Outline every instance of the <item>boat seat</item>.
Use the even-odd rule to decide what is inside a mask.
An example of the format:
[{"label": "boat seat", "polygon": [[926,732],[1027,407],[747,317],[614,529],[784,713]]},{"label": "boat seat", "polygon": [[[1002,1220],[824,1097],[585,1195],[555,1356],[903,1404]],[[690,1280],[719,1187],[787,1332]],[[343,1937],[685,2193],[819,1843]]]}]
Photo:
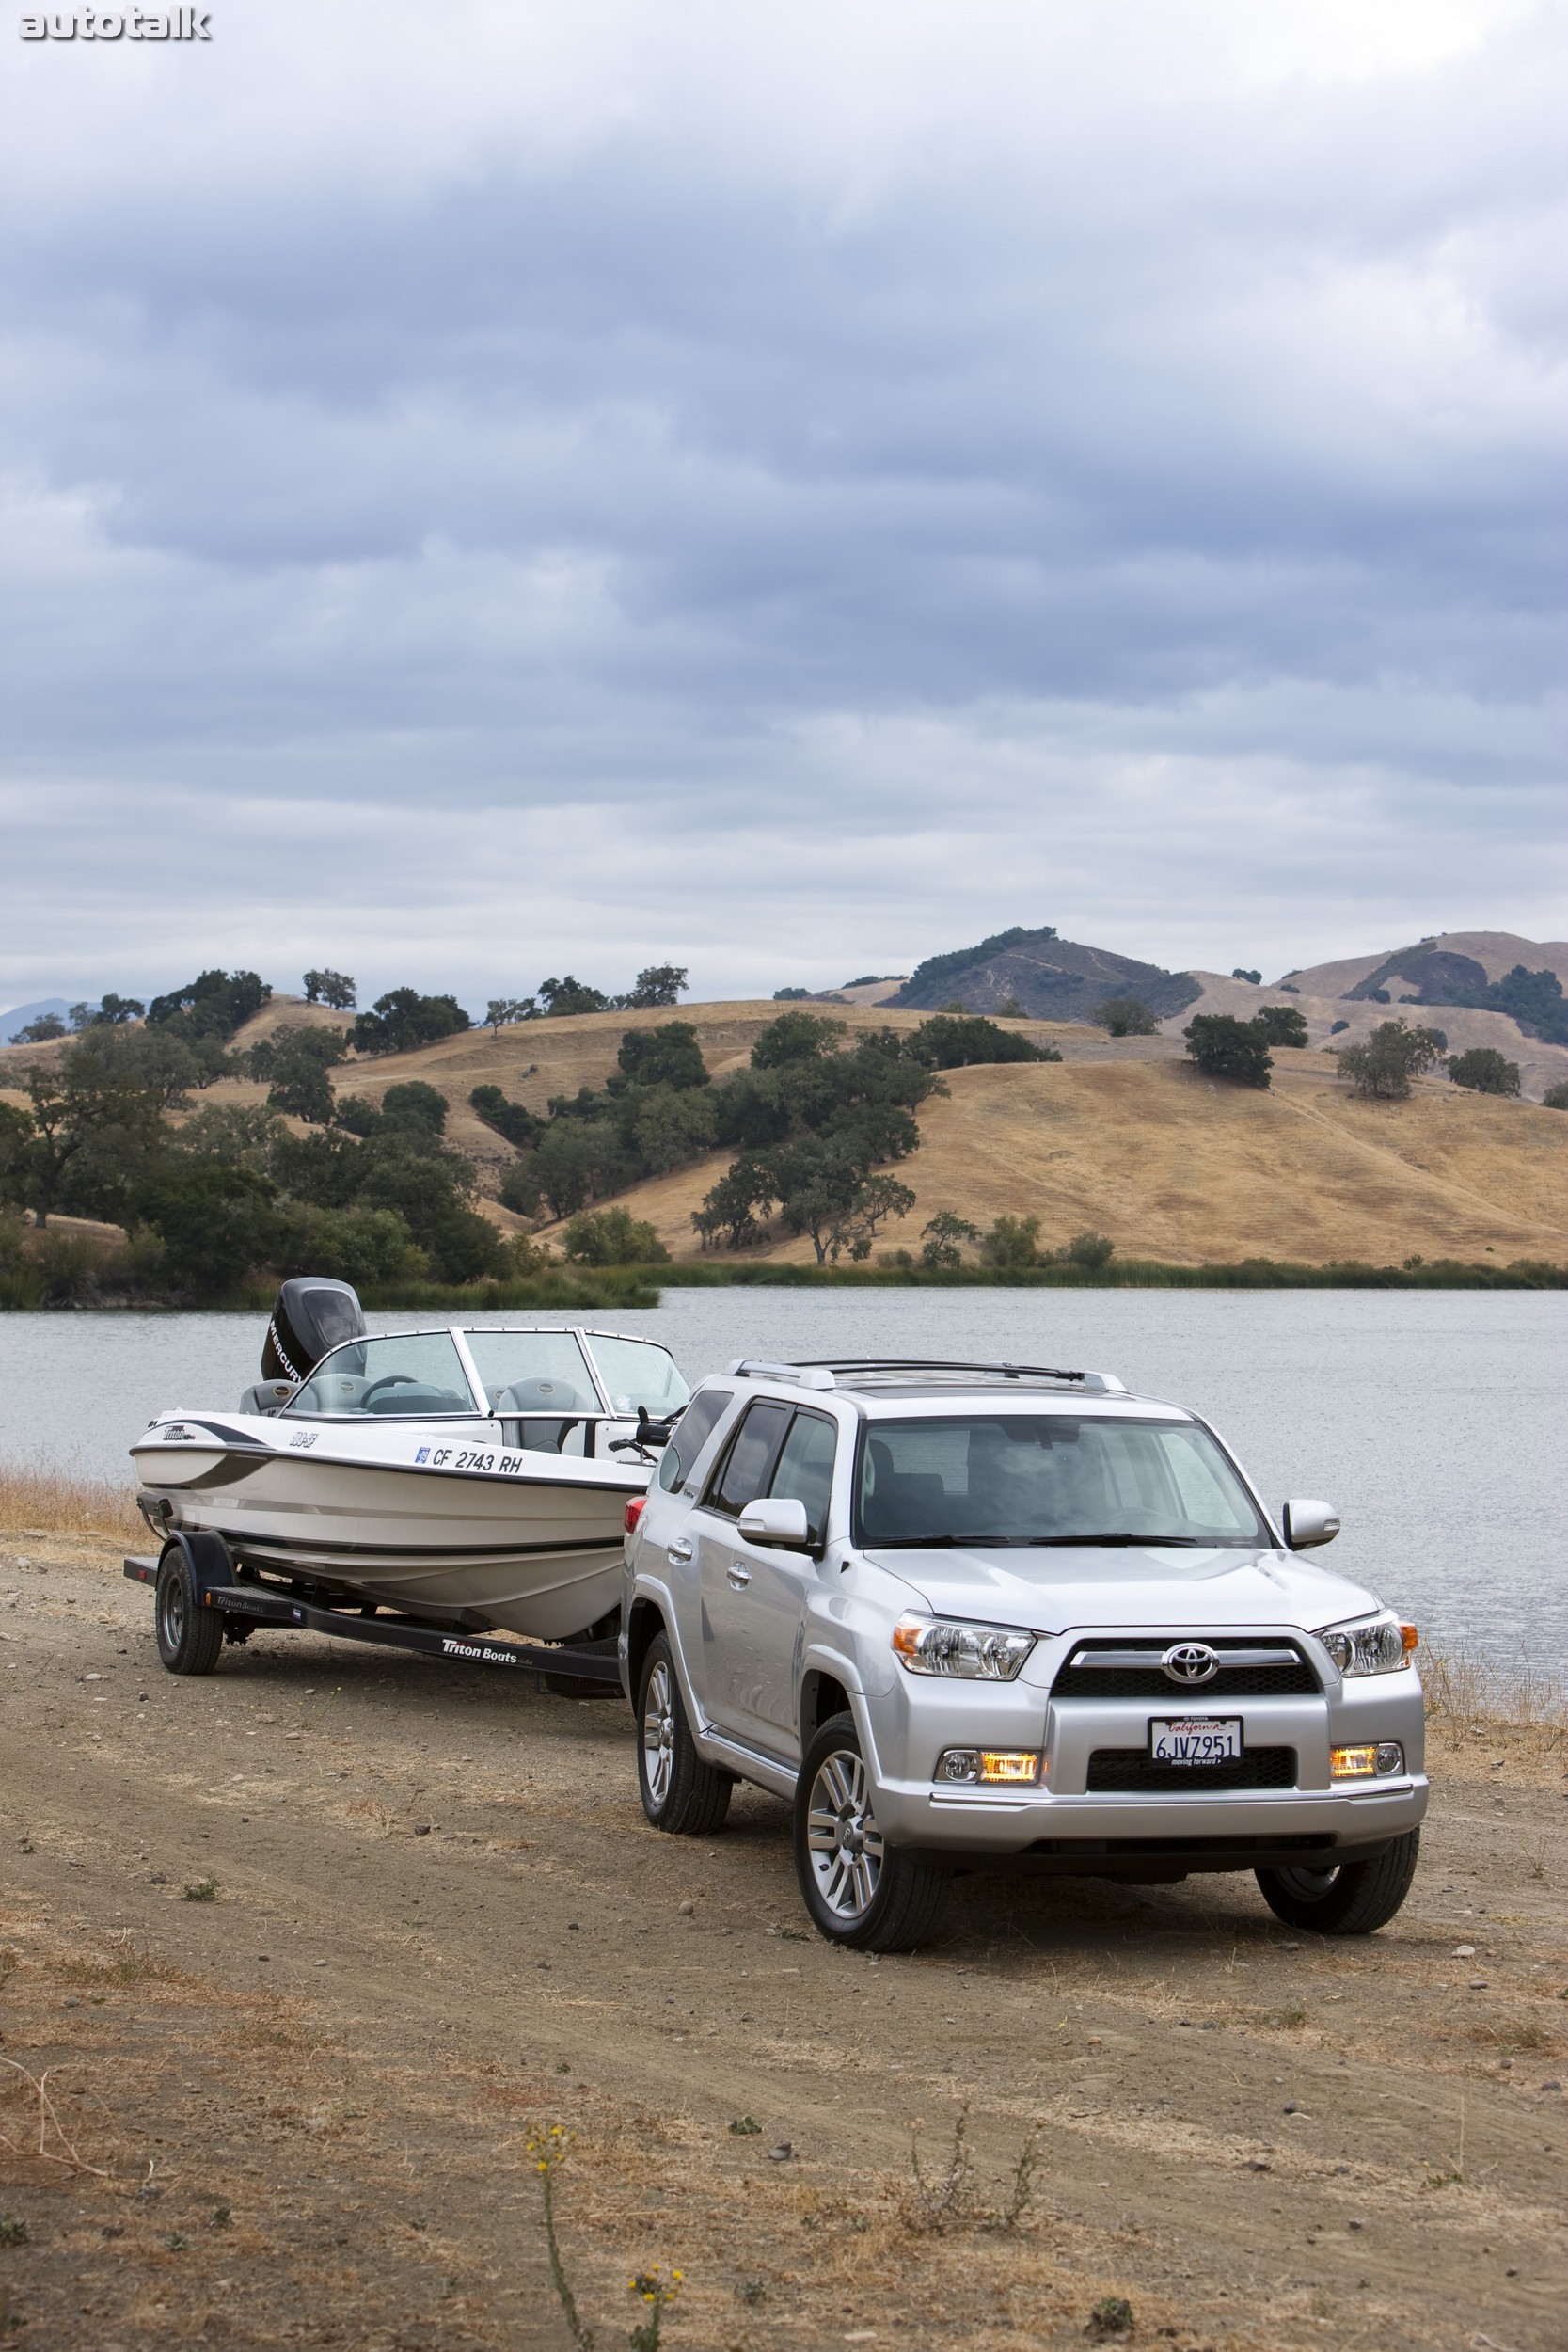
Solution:
[{"label": "boat seat", "polygon": [[538,1377],[517,1381],[494,1392],[492,1409],[504,1414],[554,1415],[598,1410],[597,1400],[584,1397],[573,1384],[566,1380]]},{"label": "boat seat", "polygon": [[404,1417],[426,1417],[463,1414],[472,1416],[473,1406],[468,1398],[445,1390],[419,1386],[409,1383],[387,1389],[370,1396],[359,1409],[372,1416],[385,1414]]}]

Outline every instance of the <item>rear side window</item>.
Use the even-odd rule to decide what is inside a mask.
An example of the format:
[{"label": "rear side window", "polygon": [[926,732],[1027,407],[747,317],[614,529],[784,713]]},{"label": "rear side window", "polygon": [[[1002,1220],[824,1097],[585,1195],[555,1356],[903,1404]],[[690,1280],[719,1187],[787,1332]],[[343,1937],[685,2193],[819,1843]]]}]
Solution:
[{"label": "rear side window", "polygon": [[667,1490],[674,1490],[695,1462],[711,1433],[733,1399],[733,1391],[705,1390],[695,1396],[686,1409],[660,1458],[657,1475],[659,1486]]},{"label": "rear side window", "polygon": [[712,1510],[734,1518],[752,1502],[768,1491],[768,1481],[792,1412],[787,1406],[759,1401],[751,1406],[740,1422],[708,1491],[707,1503]]},{"label": "rear side window", "polygon": [[837,1434],[836,1423],[826,1416],[799,1410],[781,1451],[768,1491],[772,1498],[798,1499],[805,1505],[810,1541],[819,1546],[824,1539],[832,1478]]}]

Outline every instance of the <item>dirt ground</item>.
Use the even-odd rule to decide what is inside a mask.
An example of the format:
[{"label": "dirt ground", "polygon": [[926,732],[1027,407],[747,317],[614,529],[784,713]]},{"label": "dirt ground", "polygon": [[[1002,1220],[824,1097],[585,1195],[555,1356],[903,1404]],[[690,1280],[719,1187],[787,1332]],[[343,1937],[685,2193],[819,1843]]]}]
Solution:
[{"label": "dirt ground", "polygon": [[1392,1926],[1365,1942],[1302,1939],[1273,1921],[1249,1878],[1197,1878],[1165,1890],[978,1877],[962,1883],[935,1948],[880,1963],[830,1951],[804,1925],[780,1804],[742,1791],[724,1833],[693,1844],[657,1837],[641,1817],[626,1710],[539,1694],[500,1675],[264,1632],[205,1680],[175,1680],[157,1664],[148,1593],[120,1580],[111,1546],[17,1533],[0,1542],[0,2342],[119,2352],[171,2345],[571,2346],[549,2274],[532,2137],[559,2124],[569,2139],[554,2185],[563,2272],[598,2349],[650,2339],[634,2275],[685,2273],[662,2330],[669,2352],[817,2345],[1035,2347],[1113,2340],[1130,2304],[1132,2345],[1234,2352],[1316,2346],[1544,2352],[1567,2343],[1568,1783],[1561,1738],[1456,1722],[1436,1740],[1436,1795],[1415,1893]]}]

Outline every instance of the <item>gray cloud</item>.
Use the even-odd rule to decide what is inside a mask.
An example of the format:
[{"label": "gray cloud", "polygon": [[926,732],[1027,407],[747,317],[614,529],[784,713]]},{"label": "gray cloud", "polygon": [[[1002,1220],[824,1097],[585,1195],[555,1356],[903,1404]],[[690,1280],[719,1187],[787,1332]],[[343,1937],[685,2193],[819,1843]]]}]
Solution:
[{"label": "gray cloud", "polygon": [[194,961],[244,959],[284,983],[309,960],[484,994],[567,964],[612,982],[670,953],[709,992],[882,969],[1020,919],[1178,963],[1291,962],[1465,922],[1560,930],[1560,719],[1551,651],[1560,603],[1543,479],[1561,439],[1563,203],[1555,150],[1561,18],[1507,6],[1281,7],[1262,33],[1239,5],[812,8],[778,24],[628,4],[578,14],[345,6],[330,24],[287,1],[215,16],[210,54],[24,53],[9,60],[5,443],[11,453],[3,580],[10,754],[1,802],[16,891],[0,973],[13,996],[179,978]]}]

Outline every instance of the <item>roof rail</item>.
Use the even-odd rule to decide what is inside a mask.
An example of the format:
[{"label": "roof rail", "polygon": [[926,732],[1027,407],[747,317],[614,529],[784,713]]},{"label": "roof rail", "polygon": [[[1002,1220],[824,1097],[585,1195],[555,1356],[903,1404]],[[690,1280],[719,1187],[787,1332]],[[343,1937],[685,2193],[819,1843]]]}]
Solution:
[{"label": "roof rail", "polygon": [[776,1363],[738,1359],[727,1368],[732,1377],[749,1374],[795,1380],[807,1387],[836,1387],[836,1376],[865,1373],[984,1375],[1013,1381],[1041,1379],[1069,1384],[1100,1393],[1126,1393],[1123,1382],[1113,1373],[1065,1369],[1009,1361],[989,1362],[961,1359],[865,1358],[844,1357],[828,1359],[807,1359],[798,1363]]},{"label": "roof rail", "polygon": [[726,1376],[735,1377],[755,1376],[786,1380],[815,1391],[828,1391],[837,1387],[832,1371],[825,1366],[757,1359],[736,1359],[725,1367]]}]

